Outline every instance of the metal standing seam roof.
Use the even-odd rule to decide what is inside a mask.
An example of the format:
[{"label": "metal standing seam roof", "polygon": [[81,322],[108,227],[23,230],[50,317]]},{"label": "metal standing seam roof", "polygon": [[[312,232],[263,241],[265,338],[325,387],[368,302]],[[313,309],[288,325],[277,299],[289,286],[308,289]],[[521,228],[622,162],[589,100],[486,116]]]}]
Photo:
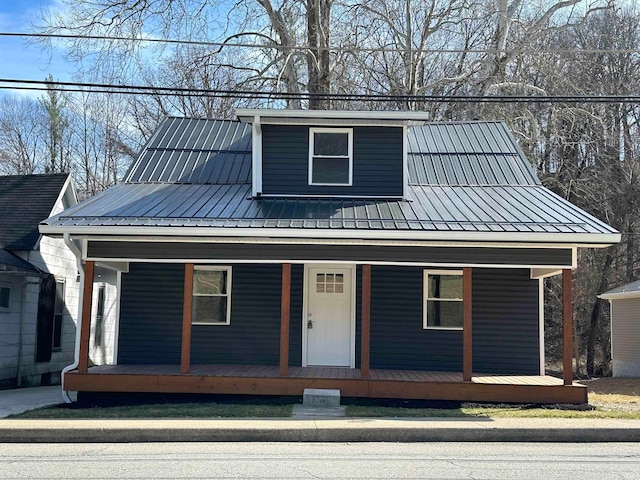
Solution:
[{"label": "metal standing seam roof", "polygon": [[251,198],[251,125],[235,121],[168,118],[158,129],[131,168],[124,182],[45,221],[46,225],[67,229],[76,227],[135,226],[319,229],[348,230],[391,230],[449,232],[480,232],[581,234],[617,234],[615,230],[543,187],[503,122],[458,122],[429,124],[409,128],[409,186],[407,199],[289,198]]}]

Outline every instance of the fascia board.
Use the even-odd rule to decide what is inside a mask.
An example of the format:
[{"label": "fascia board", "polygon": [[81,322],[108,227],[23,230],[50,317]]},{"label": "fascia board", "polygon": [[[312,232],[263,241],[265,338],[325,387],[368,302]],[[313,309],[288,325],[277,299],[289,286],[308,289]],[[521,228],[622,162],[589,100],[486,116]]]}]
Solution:
[{"label": "fascia board", "polygon": [[210,237],[297,238],[302,237],[320,239],[354,239],[407,240],[437,240],[476,242],[511,242],[535,244],[540,243],[553,243],[585,247],[605,247],[620,242],[621,235],[617,233],[590,234],[586,233],[531,233],[509,232],[457,232],[445,231],[351,230],[323,229],[247,228],[196,227],[144,226],[63,226],[40,224],[41,233],[49,235],[61,235],[67,233],[74,235],[117,235]]}]

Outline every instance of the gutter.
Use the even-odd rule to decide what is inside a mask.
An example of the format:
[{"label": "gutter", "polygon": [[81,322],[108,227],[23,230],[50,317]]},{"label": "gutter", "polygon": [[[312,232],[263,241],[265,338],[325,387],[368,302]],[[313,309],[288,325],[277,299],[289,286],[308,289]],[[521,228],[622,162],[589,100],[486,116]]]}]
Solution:
[{"label": "gutter", "polygon": [[76,257],[77,267],[80,274],[80,283],[79,296],[78,313],[76,327],[76,334],[74,354],[74,359],[73,363],[65,367],[61,372],[61,378],[62,396],[66,404],[67,403],[72,403],[72,400],[64,388],[64,379],[67,372],[77,369],[79,361],[80,337],[80,329],[84,291],[82,287],[84,284],[85,271],[81,252],[72,241],[69,233],[64,233],[63,238],[65,244]]}]

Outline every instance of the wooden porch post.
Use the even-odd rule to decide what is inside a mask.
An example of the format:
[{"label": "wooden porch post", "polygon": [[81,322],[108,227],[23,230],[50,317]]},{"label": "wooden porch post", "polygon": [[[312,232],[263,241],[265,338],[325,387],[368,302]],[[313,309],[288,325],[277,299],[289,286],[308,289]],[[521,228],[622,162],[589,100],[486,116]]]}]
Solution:
[{"label": "wooden porch post", "polygon": [[573,381],[573,322],[572,299],[572,269],[563,269],[562,274],[562,306],[563,328],[563,375],[564,385],[572,385]]},{"label": "wooden porch post", "polygon": [[182,341],[181,354],[181,374],[185,374],[189,373],[190,369],[191,339],[192,312],[193,292],[193,286],[194,264],[190,263],[186,263],[185,268],[183,304]]},{"label": "wooden porch post", "polygon": [[472,268],[466,266],[463,270],[463,381],[468,382],[472,380],[472,300]]},{"label": "wooden porch post", "polygon": [[84,275],[83,296],[81,319],[79,323],[80,333],[80,339],[78,369],[79,374],[88,372],[89,356],[89,345],[92,305],[93,285],[95,265],[95,261],[85,261]]},{"label": "wooden porch post", "polygon": [[361,355],[360,370],[362,378],[369,378],[370,374],[370,321],[371,289],[371,264],[364,264],[362,267],[362,296],[361,300],[362,304],[361,309]]},{"label": "wooden porch post", "polygon": [[279,376],[288,376],[289,358],[289,342],[290,320],[290,309],[291,275],[291,264],[287,263],[282,264],[281,316],[280,337],[280,355]]}]

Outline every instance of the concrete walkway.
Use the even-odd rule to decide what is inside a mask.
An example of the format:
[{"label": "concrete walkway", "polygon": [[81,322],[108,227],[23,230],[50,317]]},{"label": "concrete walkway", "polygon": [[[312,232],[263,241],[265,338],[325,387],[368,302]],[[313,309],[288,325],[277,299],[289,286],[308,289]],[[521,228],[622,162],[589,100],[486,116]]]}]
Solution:
[{"label": "concrete walkway", "polygon": [[46,406],[59,404],[64,402],[62,395],[61,386],[44,386],[6,390],[0,390],[0,418],[4,418],[9,415],[26,411]]}]

